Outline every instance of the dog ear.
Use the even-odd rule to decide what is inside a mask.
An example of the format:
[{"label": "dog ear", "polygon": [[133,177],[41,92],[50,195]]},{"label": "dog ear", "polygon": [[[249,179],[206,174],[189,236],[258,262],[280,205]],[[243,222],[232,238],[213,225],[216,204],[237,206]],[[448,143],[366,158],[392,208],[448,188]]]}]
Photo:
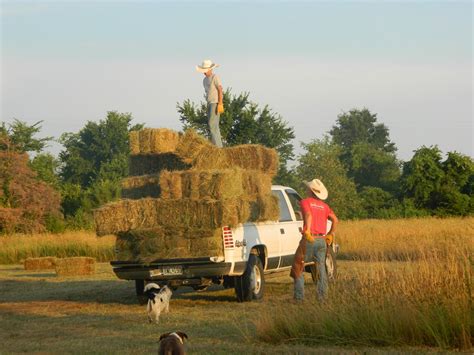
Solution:
[{"label": "dog ear", "polygon": [[186,333],[178,331],[178,332],[175,333],[178,334],[184,341],[184,338],[188,339],[188,337]]},{"label": "dog ear", "polygon": [[165,333],[161,335],[159,339],[159,341],[160,341],[165,338],[167,337],[172,333]]}]

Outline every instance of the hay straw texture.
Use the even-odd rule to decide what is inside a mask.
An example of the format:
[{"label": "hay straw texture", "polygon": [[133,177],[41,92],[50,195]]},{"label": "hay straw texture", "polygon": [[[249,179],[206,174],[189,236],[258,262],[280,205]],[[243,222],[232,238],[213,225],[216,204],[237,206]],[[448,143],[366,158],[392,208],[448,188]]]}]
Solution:
[{"label": "hay straw texture", "polygon": [[215,169],[225,169],[239,167],[248,170],[258,170],[272,176],[276,175],[279,163],[278,156],[276,150],[259,145],[250,145],[250,144],[235,146],[227,148],[218,148],[212,144],[193,130],[187,130],[181,139],[176,149],[176,155],[180,157],[186,163],[192,165],[192,169],[200,170]]},{"label": "hay straw texture", "polygon": [[212,199],[221,200],[240,197],[244,197],[247,199],[254,199],[261,195],[268,195],[271,191],[271,178],[268,174],[264,174],[259,171],[249,171],[238,168],[233,169],[209,170],[163,171],[160,175],[161,198],[166,199],[175,199],[188,198],[192,200]]},{"label": "hay straw texture", "polygon": [[158,154],[174,152],[175,151],[180,139],[179,133],[165,128],[156,129],[146,128],[139,131],[133,131],[129,133],[130,150],[132,155],[145,154]]},{"label": "hay straw texture", "polygon": [[27,258],[24,262],[24,269],[27,270],[40,270],[55,269],[55,265],[57,258],[55,257],[41,257],[37,258]]},{"label": "hay straw texture", "polygon": [[87,275],[91,275],[95,273],[95,259],[90,257],[72,257],[70,258],[57,258],[55,266],[56,274],[59,276],[70,276]]},{"label": "hay straw texture", "polygon": [[146,197],[160,197],[161,192],[160,183],[160,175],[155,174],[153,175],[134,176],[123,179],[121,184],[122,186],[122,197],[128,199],[138,199]]},{"label": "hay straw texture", "polygon": [[169,200],[148,198],[137,200],[126,200],[110,203],[99,209],[95,210],[94,215],[97,235],[111,234],[138,229],[149,229],[161,227],[181,228],[191,226],[195,229],[213,229],[225,226],[232,226],[249,221],[254,222],[268,220],[278,220],[279,211],[278,200],[272,196],[258,198],[255,202],[239,198],[223,200],[193,200],[189,199],[175,200]]},{"label": "hay straw texture", "polygon": [[176,170],[185,170],[190,168],[190,165],[183,162],[182,159],[173,153],[163,153],[165,154],[147,155],[142,154],[138,155],[131,155],[129,161],[129,175],[134,176],[148,175],[160,173],[163,170],[167,170],[171,171]]},{"label": "hay straw texture", "polygon": [[117,256],[119,260],[143,262],[152,262],[160,259],[188,257],[219,256],[223,256],[222,233],[221,228],[211,229],[177,228],[165,228],[160,227],[151,229],[141,229],[117,234],[116,244]]}]

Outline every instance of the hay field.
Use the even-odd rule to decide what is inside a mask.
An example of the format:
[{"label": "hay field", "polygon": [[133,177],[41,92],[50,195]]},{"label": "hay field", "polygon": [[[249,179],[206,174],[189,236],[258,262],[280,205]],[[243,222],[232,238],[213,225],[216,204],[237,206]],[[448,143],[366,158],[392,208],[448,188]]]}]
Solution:
[{"label": "hay field", "polygon": [[63,258],[83,256],[92,257],[99,261],[109,261],[113,259],[114,255],[115,236],[111,236],[97,237],[94,232],[86,231],[75,231],[61,234],[9,235],[0,235],[0,264],[14,264],[21,263],[27,258],[34,258],[52,256]]},{"label": "hay field", "polygon": [[330,288],[331,299],[321,305],[315,302],[315,288],[306,274],[306,301],[302,304],[292,304],[292,281],[287,275],[267,279],[265,299],[261,302],[238,304],[235,300],[233,291],[216,286],[211,291],[197,292],[185,288],[176,292],[171,301],[171,314],[162,316],[162,323],[152,326],[146,322],[145,307],[135,303],[133,283],[116,279],[107,263],[98,264],[95,275],[76,277],[56,277],[53,271],[32,272],[19,265],[0,266],[0,338],[3,352],[64,352],[64,348],[79,353],[146,353],[157,351],[157,337],[163,332],[182,330],[189,335],[188,349],[190,353],[204,354],[215,353],[336,353],[393,352],[472,351],[473,317],[472,299],[473,241],[473,218],[461,219],[435,219],[399,221],[366,221],[342,223],[337,239],[345,259],[338,262],[339,279]]}]

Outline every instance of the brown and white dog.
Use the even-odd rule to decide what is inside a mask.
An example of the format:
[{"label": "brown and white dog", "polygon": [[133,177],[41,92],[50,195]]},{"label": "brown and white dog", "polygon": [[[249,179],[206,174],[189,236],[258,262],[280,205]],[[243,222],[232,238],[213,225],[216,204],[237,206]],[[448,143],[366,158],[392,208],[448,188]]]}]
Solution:
[{"label": "brown and white dog", "polygon": [[150,323],[152,322],[157,323],[159,322],[159,318],[162,311],[169,312],[169,303],[172,293],[172,291],[165,285],[162,289],[157,283],[150,283],[145,286],[144,290],[144,294],[148,297],[147,309],[148,319]]},{"label": "brown and white dog", "polygon": [[184,339],[186,339],[189,337],[184,333],[179,331],[177,332],[167,333],[160,335],[160,344],[158,354],[161,355],[185,355],[184,344]]}]

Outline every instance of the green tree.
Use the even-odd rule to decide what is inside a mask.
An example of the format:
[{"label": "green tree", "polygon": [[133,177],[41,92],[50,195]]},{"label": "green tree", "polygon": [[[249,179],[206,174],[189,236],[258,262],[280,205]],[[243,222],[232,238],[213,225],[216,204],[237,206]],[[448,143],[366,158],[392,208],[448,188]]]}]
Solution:
[{"label": "green tree", "polygon": [[120,180],[128,174],[129,138],[129,131],[141,129],[143,125],[132,125],[132,115],[108,111],[106,119],[95,122],[90,121],[77,133],[67,133],[62,135],[61,141],[65,148],[59,155],[61,163],[61,175],[63,183],[62,192],[63,199],[61,205],[65,215],[70,225],[75,228],[86,228],[92,226],[92,210],[107,202],[118,198],[120,194]]},{"label": "green tree", "polygon": [[[276,183],[286,184],[291,180],[290,173],[287,167],[287,162],[294,157],[293,146],[291,140],[295,138],[294,129],[285,122],[281,116],[273,112],[267,105],[261,108],[256,103],[249,101],[249,93],[242,93],[239,95],[232,95],[230,90],[225,90],[223,98],[225,111],[220,117],[220,126],[223,142],[228,146],[243,144],[260,144],[277,150],[280,157],[280,168],[277,176],[275,180]],[[196,129],[199,133],[209,137],[210,134],[207,122],[207,105],[203,102],[197,105],[189,100],[185,100],[182,104],[178,103],[177,108],[184,129],[191,128]]]},{"label": "green tree", "polygon": [[40,132],[42,127],[41,125],[43,121],[39,121],[32,125],[28,125],[26,122],[16,119],[15,118],[11,124],[6,124],[6,122],[2,122],[0,126],[0,135],[8,136],[8,141],[4,140],[0,145],[0,150],[9,150],[13,149],[21,153],[32,152],[42,152],[44,149],[53,138],[52,137],[36,138],[35,136]]},{"label": "green tree", "polygon": [[383,124],[377,122],[377,115],[364,108],[363,110],[354,109],[346,113],[339,115],[335,126],[330,130],[330,134],[334,142],[342,147],[340,158],[348,170],[349,177],[353,178],[358,188],[361,189],[365,186],[370,186],[379,187],[383,189],[395,190],[400,174],[400,165],[395,156],[396,149],[395,144],[389,140],[389,129]]},{"label": "green tree", "polygon": [[439,190],[445,175],[443,169],[441,152],[437,146],[428,147],[424,146],[415,151],[415,153],[411,160],[405,163],[403,169],[401,189],[404,197],[413,198],[416,208],[422,208],[433,209],[436,207],[433,203],[432,194]]},{"label": "green tree", "polygon": [[59,160],[50,153],[40,153],[35,156],[30,162],[30,166],[37,174],[37,178],[47,183],[51,186],[57,190],[60,188],[60,181],[58,173],[59,165]]},{"label": "green tree", "polygon": [[65,149],[60,153],[59,157],[62,164],[61,169],[61,174],[63,181],[68,183],[77,184],[84,188],[91,186],[98,178],[104,176],[108,178],[112,175],[118,179],[126,175],[128,169],[129,139],[128,135],[131,130],[136,130],[142,128],[142,125],[131,126],[132,118],[130,114],[123,114],[115,112],[108,112],[105,120],[100,120],[99,123],[90,121],[77,133],[66,133],[61,136],[61,141]]},{"label": "green tree", "polygon": [[329,137],[318,140],[314,140],[307,144],[303,143],[302,146],[305,151],[298,159],[298,165],[296,169],[296,175],[301,183],[299,191],[304,195],[305,189],[302,182],[311,180],[317,178],[323,181],[329,192],[328,202],[338,216],[343,219],[361,217],[361,202],[358,196],[354,182],[347,175],[347,170],[341,162],[340,157],[342,150],[339,146],[331,142]]}]

